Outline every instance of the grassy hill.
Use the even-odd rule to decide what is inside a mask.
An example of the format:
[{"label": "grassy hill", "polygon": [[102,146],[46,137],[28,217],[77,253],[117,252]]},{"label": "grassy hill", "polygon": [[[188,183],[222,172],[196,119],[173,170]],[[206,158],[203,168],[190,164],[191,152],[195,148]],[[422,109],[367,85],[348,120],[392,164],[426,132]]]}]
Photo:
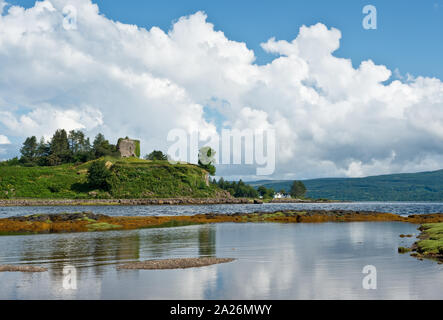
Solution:
[{"label": "grassy hill", "polygon": [[113,163],[109,170],[112,172],[112,184],[110,190],[105,191],[92,189],[87,182],[87,173],[91,162],[78,165],[68,164],[52,167],[0,166],[0,199],[27,198],[54,199],[119,198],[171,198],[184,197],[201,198],[214,197],[220,189],[213,185],[207,186],[205,181],[206,171],[193,164],[180,164],[172,165],[167,161],[149,161],[136,158],[118,159],[108,157],[100,159]]},{"label": "grassy hill", "polygon": [[[368,201],[443,201],[443,170],[418,173],[385,175],[362,178],[331,178],[307,180],[303,181],[307,188],[307,197],[314,198],[325,198],[335,200]],[[293,181],[278,180],[265,180],[248,183],[254,186],[264,185],[267,187],[271,187],[278,191],[282,189],[289,190]]]}]

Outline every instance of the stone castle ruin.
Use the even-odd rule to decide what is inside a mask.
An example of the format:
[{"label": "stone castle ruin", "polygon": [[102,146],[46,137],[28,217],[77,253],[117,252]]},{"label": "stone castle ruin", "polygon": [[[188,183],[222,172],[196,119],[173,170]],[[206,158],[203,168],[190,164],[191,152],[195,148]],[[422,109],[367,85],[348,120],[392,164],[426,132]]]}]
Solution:
[{"label": "stone castle ruin", "polygon": [[118,140],[118,142],[117,147],[121,157],[123,158],[134,157],[140,157],[140,141],[127,138],[123,139],[122,138]]}]

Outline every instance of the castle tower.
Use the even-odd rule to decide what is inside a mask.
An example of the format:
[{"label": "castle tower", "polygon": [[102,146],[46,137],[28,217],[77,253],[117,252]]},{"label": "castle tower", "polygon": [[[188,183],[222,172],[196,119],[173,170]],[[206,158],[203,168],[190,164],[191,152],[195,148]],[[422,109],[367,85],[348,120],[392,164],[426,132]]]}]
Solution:
[{"label": "castle tower", "polygon": [[140,141],[138,140],[133,140],[128,138],[122,139],[122,138],[118,140],[118,142],[117,147],[121,157],[123,158],[132,157],[140,157]]}]

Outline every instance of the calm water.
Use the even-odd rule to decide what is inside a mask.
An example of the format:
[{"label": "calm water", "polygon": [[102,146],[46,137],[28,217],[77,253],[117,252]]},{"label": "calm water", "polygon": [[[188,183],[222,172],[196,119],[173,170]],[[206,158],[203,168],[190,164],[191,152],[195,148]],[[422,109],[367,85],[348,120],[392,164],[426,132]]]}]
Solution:
[{"label": "calm water", "polygon": [[[0,264],[34,264],[49,267],[49,272],[39,274],[0,273],[0,299],[6,299],[443,299],[443,266],[431,261],[419,261],[407,255],[398,255],[396,247],[409,245],[415,239],[401,239],[400,234],[418,233],[415,225],[404,223],[359,222],[354,223],[302,224],[216,224],[167,229],[153,229],[88,233],[0,237]],[[233,257],[239,259],[232,263],[192,269],[152,271],[146,270],[116,270],[116,265],[124,262],[160,258],[201,256]],[[367,265],[375,265],[378,275],[377,290],[366,290],[362,289],[363,269]],[[62,270],[65,265],[77,266],[77,290],[63,290]]]},{"label": "calm water", "polygon": [[191,215],[205,213],[248,213],[256,211],[265,212],[269,212],[281,210],[296,210],[315,209],[328,210],[339,209],[346,210],[367,211],[388,212],[403,215],[431,213],[443,213],[443,203],[436,203],[388,202],[357,202],[353,203],[317,203],[295,204],[267,204],[257,205],[253,204],[217,205],[189,205],[171,206],[167,205],[157,206],[67,206],[45,207],[0,207],[0,218],[5,218],[10,216],[43,213],[75,212],[86,211],[92,211],[96,213],[101,213],[113,216],[138,216],[161,215]]}]

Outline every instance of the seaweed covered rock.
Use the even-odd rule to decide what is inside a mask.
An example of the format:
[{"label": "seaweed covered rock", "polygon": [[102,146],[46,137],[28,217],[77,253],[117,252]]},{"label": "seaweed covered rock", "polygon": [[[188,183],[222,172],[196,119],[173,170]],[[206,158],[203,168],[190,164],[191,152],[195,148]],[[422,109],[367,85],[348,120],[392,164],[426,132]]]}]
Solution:
[{"label": "seaweed covered rock", "polygon": [[108,216],[101,214],[95,214],[91,212],[83,212],[79,213],[71,213],[49,214],[38,214],[23,216],[17,216],[8,218],[9,220],[23,222],[60,222],[66,221],[89,220],[93,220],[98,221],[99,219],[108,218]]}]

